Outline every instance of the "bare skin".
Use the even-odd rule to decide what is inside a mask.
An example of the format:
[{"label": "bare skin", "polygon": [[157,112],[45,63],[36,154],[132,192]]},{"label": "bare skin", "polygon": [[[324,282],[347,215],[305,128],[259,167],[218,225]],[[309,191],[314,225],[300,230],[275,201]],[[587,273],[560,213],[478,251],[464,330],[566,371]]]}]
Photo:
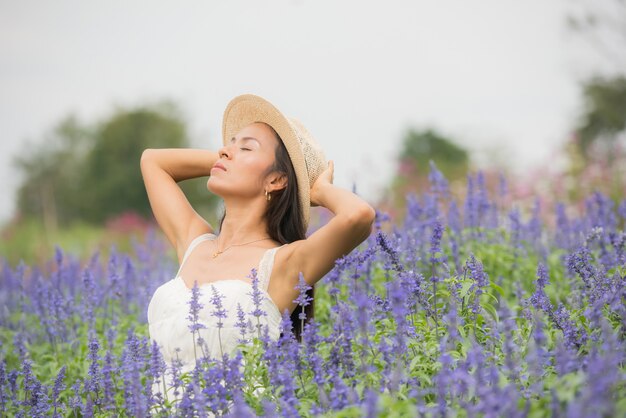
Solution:
[{"label": "bare skin", "polygon": [[[214,233],[214,228],[192,208],[177,182],[194,177],[210,176],[207,185],[209,191],[223,198],[226,214],[218,239],[201,242],[188,258],[179,274],[188,288],[192,288],[195,279],[201,285],[224,279],[238,279],[246,281],[251,269],[257,267],[265,250],[282,245],[270,238],[239,247],[235,245],[269,237],[263,216],[267,202],[264,191],[273,192],[286,187],[287,179],[283,173],[274,172],[264,176],[267,169],[273,164],[277,139],[264,123],[252,123],[239,131],[229,144],[221,148],[218,152],[194,149],[146,149],[141,158],[141,170],[153,213],[159,225],[175,249],[180,263],[191,241],[203,233]],[[268,293],[281,313],[286,309],[291,313],[296,306],[293,302],[299,293],[295,288],[300,271],[309,285],[315,284],[332,269],[336,260],[351,251],[369,236],[375,213],[372,207],[356,195],[332,184],[333,166],[332,160],[311,188],[311,202],[313,206],[324,206],[335,215],[330,221],[307,238],[287,244],[276,252]],[[225,251],[216,258],[211,257],[218,250]],[[218,161],[225,169],[213,167]]]}]

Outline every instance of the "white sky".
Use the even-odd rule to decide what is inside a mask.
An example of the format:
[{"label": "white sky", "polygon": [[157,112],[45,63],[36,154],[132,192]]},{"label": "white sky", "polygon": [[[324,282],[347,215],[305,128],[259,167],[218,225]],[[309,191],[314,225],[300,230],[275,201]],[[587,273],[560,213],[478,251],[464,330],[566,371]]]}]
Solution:
[{"label": "white sky", "polygon": [[395,154],[407,126],[437,128],[471,150],[479,162],[485,163],[495,153],[507,166],[519,172],[545,160],[568,135],[580,105],[578,81],[587,68],[579,42],[566,29],[567,0],[514,0],[376,1],[353,0],[243,1],[60,1],[0,1],[0,221],[8,220],[14,208],[14,190],[20,182],[10,161],[17,152],[26,152],[26,139],[35,141],[71,111],[88,123],[104,119],[116,105],[128,106],[169,97],[183,107],[194,146],[216,148],[220,142],[222,113],[230,98],[243,93],[254,93],[269,99],[286,113],[302,120],[335,163],[335,184],[349,189],[356,180],[358,191],[371,199],[386,185],[395,167]]}]

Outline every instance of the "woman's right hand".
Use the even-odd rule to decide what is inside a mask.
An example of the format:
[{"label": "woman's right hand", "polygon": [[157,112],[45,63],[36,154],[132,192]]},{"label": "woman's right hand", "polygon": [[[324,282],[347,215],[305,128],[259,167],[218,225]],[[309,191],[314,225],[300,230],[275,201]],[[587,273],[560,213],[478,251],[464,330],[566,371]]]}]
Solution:
[{"label": "woman's right hand", "polygon": [[180,260],[190,240],[203,233],[213,232],[213,228],[192,207],[177,182],[188,179],[199,177],[208,176],[211,168],[219,157],[217,152],[198,149],[146,149],[141,156],[140,166],[149,201],[155,218],[168,239],[176,250]]},{"label": "woman's right hand", "polygon": [[311,189],[310,194],[311,206],[315,207],[321,205],[321,195],[323,194],[322,189],[329,185],[332,185],[333,181],[334,171],[334,163],[331,159],[328,163],[328,167],[322,172],[316,180]]}]

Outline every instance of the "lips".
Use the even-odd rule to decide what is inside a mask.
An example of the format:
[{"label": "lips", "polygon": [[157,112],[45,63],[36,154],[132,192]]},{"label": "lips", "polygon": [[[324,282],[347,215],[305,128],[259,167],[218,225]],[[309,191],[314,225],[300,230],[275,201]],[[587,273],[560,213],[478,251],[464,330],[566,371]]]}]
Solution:
[{"label": "lips", "polygon": [[226,171],[227,171],[226,168],[221,164],[222,163],[216,162],[212,168],[211,171],[213,171],[215,169],[220,169]]}]

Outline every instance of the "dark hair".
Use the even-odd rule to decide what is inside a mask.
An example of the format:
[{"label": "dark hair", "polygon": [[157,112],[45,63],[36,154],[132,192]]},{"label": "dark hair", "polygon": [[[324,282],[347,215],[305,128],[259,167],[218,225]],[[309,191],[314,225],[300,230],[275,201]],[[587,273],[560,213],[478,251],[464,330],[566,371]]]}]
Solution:
[{"label": "dark hair", "polygon": [[[274,128],[265,123],[261,122],[270,128],[276,137],[278,144],[275,150],[275,162],[264,174],[264,176],[276,171],[287,175],[287,184],[285,188],[271,193],[271,199],[268,203],[265,218],[267,225],[267,232],[272,239],[283,244],[289,243],[306,238],[306,231],[304,217],[299,203],[297,177],[287,150],[282,140]],[[297,340],[301,343],[302,325],[299,315],[302,308],[296,307],[290,317],[294,334]],[[306,316],[305,324],[314,317],[314,286],[306,292],[311,301],[304,309]],[[225,212],[220,222],[220,230],[225,217]]]}]

